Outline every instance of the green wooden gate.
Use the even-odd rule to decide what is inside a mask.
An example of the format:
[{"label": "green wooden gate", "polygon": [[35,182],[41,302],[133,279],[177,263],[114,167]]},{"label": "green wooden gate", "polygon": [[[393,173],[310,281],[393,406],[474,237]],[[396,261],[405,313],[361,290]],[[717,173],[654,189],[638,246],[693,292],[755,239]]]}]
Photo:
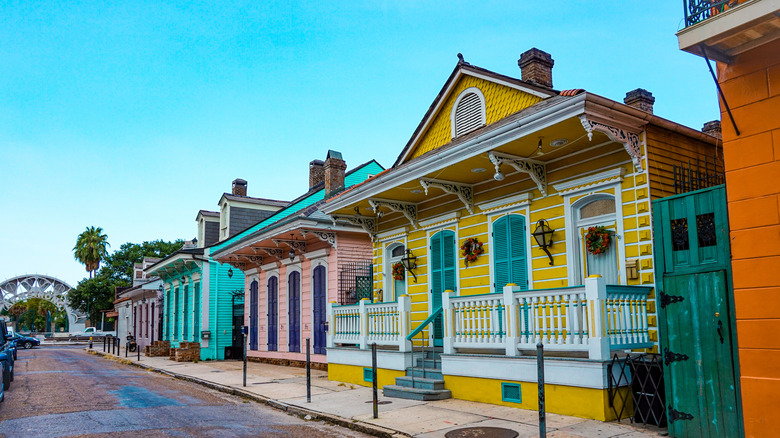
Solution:
[{"label": "green wooden gate", "polygon": [[663,357],[669,431],[673,437],[734,437],[743,435],[738,390],[736,340],[730,261],[730,251],[725,189],[723,185],[653,201],[655,264],[661,351]]}]

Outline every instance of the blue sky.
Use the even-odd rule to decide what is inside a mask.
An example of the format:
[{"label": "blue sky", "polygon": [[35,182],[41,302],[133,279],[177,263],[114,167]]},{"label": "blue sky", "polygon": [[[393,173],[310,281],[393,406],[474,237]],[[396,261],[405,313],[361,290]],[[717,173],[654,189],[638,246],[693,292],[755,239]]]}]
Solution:
[{"label": "blue sky", "polygon": [[76,236],[89,225],[102,226],[114,250],[127,241],[187,238],[196,236],[195,217],[199,209],[216,210],[216,203],[235,178],[248,179],[250,196],[290,200],[307,189],[309,160],[324,159],[327,149],[341,150],[350,168],[373,158],[390,167],[457,62],[456,53],[463,53],[467,62],[518,78],[517,58],[532,46],[551,53],[555,61],[553,76],[556,89],[581,88],[621,102],[626,92],[641,86],[655,94],[655,114],[698,129],[704,122],[719,118],[715,87],[703,60],[678,50],[675,34],[683,24],[682,1],[519,1],[505,2],[415,1],[259,2],[255,1],[39,2],[6,0],[0,3],[0,196],[5,211],[0,216],[0,279],[36,272],[57,276],[73,286],[87,274],[71,255]]}]

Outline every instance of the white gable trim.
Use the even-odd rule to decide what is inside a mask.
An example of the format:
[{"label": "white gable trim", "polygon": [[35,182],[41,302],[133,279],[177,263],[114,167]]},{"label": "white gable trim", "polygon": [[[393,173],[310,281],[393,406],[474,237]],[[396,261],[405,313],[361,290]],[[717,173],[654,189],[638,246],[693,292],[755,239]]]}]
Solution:
[{"label": "white gable trim", "polygon": [[[530,88],[523,87],[513,83],[490,77],[485,75],[473,72],[465,72],[461,67],[445,90],[440,100],[437,104],[420,130],[410,143],[410,146],[415,145],[426,131],[446,100],[445,96],[449,96],[452,89],[462,76],[467,75],[484,80],[502,85],[528,93],[538,97],[545,98],[553,96],[555,94],[546,94]],[[408,159],[413,149],[410,147],[403,156],[400,161],[402,163]]]}]

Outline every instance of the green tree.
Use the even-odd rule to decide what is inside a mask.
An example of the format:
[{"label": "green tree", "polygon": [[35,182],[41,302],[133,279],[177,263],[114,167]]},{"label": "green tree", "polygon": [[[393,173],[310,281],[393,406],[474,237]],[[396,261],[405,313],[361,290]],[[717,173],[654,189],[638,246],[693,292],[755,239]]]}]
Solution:
[{"label": "green tree", "polygon": [[71,307],[87,314],[91,321],[99,321],[101,311],[112,309],[115,298],[115,288],[132,286],[133,264],[141,262],[144,257],[166,257],[180,249],[183,244],[182,240],[171,242],[157,240],[153,241],[146,241],[139,244],[126,242],[118,250],[104,258],[103,265],[94,277],[82,280],[76,287],[70,291],[68,297]]},{"label": "green tree", "polygon": [[183,240],[178,240],[171,242],[160,240],[146,241],[139,244],[129,242],[124,244],[116,251],[105,258],[100,274],[105,274],[117,281],[119,286],[128,286],[132,284],[133,274],[133,265],[142,261],[144,257],[156,257],[163,258],[168,256],[179,250],[183,245]]},{"label": "green tree", "polygon": [[[7,313],[16,324],[17,329],[24,331],[44,331],[48,328],[54,332],[60,320],[59,326],[66,324],[66,314],[64,310],[59,310],[54,304],[47,300],[40,298],[29,298],[31,299],[16,303],[10,307]],[[47,327],[47,323],[52,325]]]},{"label": "green tree", "polygon": [[84,279],[79,282],[76,288],[70,290],[68,294],[68,299],[71,307],[86,314],[91,321],[100,321],[100,315],[102,310],[112,309],[115,296],[115,292],[116,282],[109,277],[100,273],[92,278]]},{"label": "green tree", "polygon": [[77,242],[73,249],[74,253],[74,258],[81,263],[85,265],[85,269],[89,272],[89,277],[92,278],[100,266],[100,262],[107,256],[107,246],[109,246],[107,239],[107,235],[103,233],[102,228],[92,226],[88,228],[77,237]]}]

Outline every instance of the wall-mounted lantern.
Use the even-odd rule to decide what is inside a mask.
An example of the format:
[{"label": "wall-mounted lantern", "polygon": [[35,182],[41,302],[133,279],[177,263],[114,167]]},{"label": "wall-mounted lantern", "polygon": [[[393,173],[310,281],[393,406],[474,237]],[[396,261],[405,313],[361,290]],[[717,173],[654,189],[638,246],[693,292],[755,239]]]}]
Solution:
[{"label": "wall-mounted lantern", "polygon": [[407,247],[405,256],[400,260],[405,270],[413,275],[415,283],[417,282],[416,275],[413,270],[417,268],[416,259],[417,257],[413,255],[411,251]]},{"label": "wall-mounted lantern", "polygon": [[537,243],[541,248],[548,256],[550,260],[550,265],[553,265],[553,258],[551,254],[548,249],[553,243],[553,236],[554,230],[549,227],[548,223],[544,219],[540,219],[537,223],[535,229],[532,234]]},{"label": "wall-mounted lantern", "polygon": [[227,273],[229,278],[232,278],[233,274],[233,272],[232,267],[230,268],[229,269]]}]

